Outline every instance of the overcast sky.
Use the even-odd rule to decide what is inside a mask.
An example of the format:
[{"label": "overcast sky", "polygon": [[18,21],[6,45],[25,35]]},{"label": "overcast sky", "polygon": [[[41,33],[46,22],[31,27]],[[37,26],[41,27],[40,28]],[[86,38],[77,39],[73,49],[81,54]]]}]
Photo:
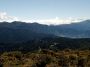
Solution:
[{"label": "overcast sky", "polygon": [[49,24],[60,24],[69,23],[73,21],[76,21],[87,18],[90,19],[90,0],[0,0],[0,20],[3,21],[9,21],[14,20],[18,21],[18,20],[22,21],[21,20],[23,21],[32,22],[36,21],[37,22]]}]

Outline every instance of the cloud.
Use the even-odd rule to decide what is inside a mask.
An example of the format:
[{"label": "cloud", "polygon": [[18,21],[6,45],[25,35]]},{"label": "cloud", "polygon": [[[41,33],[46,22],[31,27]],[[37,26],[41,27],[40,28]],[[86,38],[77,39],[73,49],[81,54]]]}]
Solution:
[{"label": "cloud", "polygon": [[85,18],[70,18],[72,17],[61,19],[58,17],[55,18],[49,19],[43,19],[31,20],[26,20],[26,22],[37,22],[41,24],[53,25],[64,24],[68,24],[75,23],[85,20]]},{"label": "cloud", "polygon": [[14,21],[18,21],[18,18],[17,17],[8,15],[6,12],[0,12],[0,21],[10,21],[8,22]]},{"label": "cloud", "polygon": [[5,21],[9,22],[16,21],[20,21],[30,23],[36,22],[42,24],[52,25],[65,24],[76,23],[87,19],[89,18],[71,18],[73,17],[64,18],[60,19],[62,18],[57,17],[49,19],[38,19],[36,20],[28,18],[23,18],[25,19],[21,18],[18,19],[18,17],[8,15],[6,12],[0,12],[0,22]]}]

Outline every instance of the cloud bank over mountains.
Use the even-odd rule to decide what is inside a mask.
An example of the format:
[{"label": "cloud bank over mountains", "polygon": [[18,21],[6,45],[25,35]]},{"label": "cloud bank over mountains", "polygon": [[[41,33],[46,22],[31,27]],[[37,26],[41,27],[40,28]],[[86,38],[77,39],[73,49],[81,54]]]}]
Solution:
[{"label": "cloud bank over mountains", "polygon": [[0,19],[1,23],[3,21],[13,22],[11,21],[18,21],[18,18],[17,17],[8,15],[6,12],[0,12]]},{"label": "cloud bank over mountains", "polygon": [[53,25],[54,24],[55,25],[62,24],[66,24],[75,23],[85,20],[83,17],[83,19],[81,18],[70,18],[72,17],[61,19],[58,17],[55,18],[50,19],[46,19],[34,20],[28,20],[28,22],[38,22],[42,24]]},{"label": "cloud bank over mountains", "polygon": [[26,19],[20,18],[20,19],[17,17],[9,15],[5,12],[0,12],[0,22],[7,21],[8,22],[17,21],[21,21],[29,23],[37,22],[41,24],[54,25],[63,24],[67,24],[79,22],[87,19],[88,18],[74,18],[70,17],[62,19],[59,18],[59,17],[48,19],[39,19],[35,20],[31,19]]}]

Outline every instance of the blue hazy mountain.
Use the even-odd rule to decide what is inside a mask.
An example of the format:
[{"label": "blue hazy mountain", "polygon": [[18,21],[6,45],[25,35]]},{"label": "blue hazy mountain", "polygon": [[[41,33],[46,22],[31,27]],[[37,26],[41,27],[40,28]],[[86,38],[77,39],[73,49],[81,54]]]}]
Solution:
[{"label": "blue hazy mountain", "polygon": [[68,24],[67,24],[55,26],[57,29],[60,37],[61,36],[74,38],[90,38],[90,34],[89,36],[90,32],[90,20],[86,20],[84,21],[76,23]]},{"label": "blue hazy mountain", "polygon": [[35,23],[37,22],[32,23],[28,23],[17,21],[11,22],[13,23],[5,22],[0,22],[0,42],[6,42],[21,41],[27,41],[29,40],[42,38],[47,37],[58,37],[56,36],[60,37],[64,37],[77,38],[90,38],[90,20],[86,20],[81,22],[69,24],[57,25],[49,25],[51,26]]}]

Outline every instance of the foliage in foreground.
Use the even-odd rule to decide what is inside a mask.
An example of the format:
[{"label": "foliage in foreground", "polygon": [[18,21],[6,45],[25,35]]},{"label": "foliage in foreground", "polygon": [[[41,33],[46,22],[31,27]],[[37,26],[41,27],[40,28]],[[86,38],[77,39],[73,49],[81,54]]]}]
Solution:
[{"label": "foliage in foreground", "polygon": [[90,67],[90,51],[88,50],[79,51],[77,50],[68,50],[70,49],[66,50],[60,51],[55,52],[50,50],[46,50],[45,49],[41,50],[34,52],[23,53],[19,51],[5,52],[0,54],[0,67]]}]

